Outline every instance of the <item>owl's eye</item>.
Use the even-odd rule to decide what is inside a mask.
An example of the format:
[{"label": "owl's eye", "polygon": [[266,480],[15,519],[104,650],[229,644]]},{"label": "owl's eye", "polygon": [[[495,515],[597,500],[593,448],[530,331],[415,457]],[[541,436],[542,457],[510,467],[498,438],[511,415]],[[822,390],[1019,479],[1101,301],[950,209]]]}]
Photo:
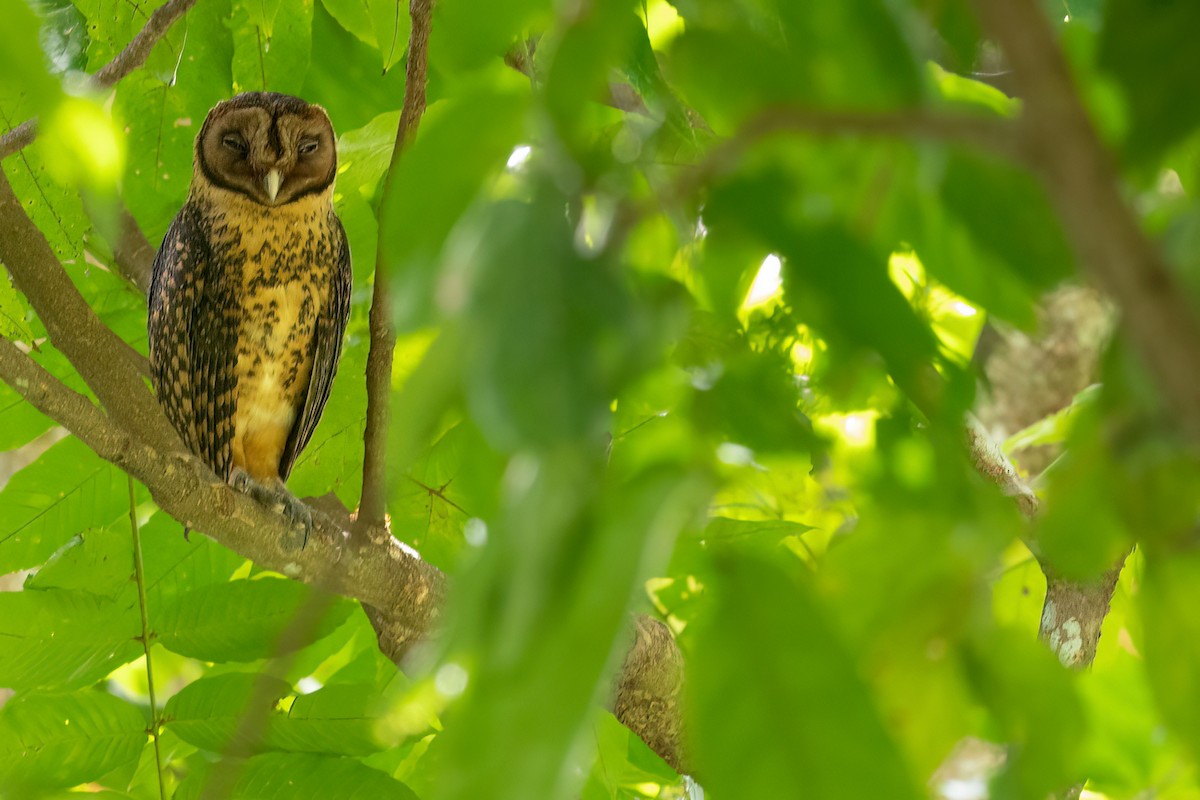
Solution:
[{"label": "owl's eye", "polygon": [[308,140],[303,142],[299,146],[298,151],[300,155],[308,155],[314,152],[318,149],[318,140]]},{"label": "owl's eye", "polygon": [[222,137],[222,145],[234,151],[243,156],[247,154],[248,148],[241,136],[234,134],[230,134]]}]

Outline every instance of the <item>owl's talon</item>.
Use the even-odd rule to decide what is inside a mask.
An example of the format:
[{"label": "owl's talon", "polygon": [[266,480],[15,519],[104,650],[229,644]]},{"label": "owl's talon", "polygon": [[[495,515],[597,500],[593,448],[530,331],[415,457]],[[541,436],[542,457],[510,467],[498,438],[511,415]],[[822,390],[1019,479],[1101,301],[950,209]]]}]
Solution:
[{"label": "owl's talon", "polygon": [[283,515],[288,524],[288,532],[284,534],[282,543],[285,549],[302,549],[306,544],[312,529],[311,509],[289,492],[281,482],[276,485],[265,485],[251,478],[243,469],[234,467],[230,474],[229,483],[235,489],[248,495],[257,502],[274,512]]}]

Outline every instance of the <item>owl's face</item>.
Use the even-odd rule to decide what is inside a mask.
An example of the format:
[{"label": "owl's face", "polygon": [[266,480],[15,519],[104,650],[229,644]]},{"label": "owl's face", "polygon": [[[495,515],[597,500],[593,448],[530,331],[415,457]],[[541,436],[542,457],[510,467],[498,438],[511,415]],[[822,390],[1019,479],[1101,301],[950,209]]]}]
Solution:
[{"label": "owl's face", "polygon": [[335,134],[324,109],[295,97],[273,93],[244,93],[217,105],[210,111],[198,136],[195,155],[196,168],[210,182],[266,206],[280,206],[331,187],[336,174]]}]

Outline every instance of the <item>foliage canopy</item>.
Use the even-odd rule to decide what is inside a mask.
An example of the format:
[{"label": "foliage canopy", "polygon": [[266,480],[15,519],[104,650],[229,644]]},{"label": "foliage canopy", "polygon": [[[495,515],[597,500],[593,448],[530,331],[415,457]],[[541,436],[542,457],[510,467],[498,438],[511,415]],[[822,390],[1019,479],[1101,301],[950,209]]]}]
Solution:
[{"label": "foliage canopy", "polygon": [[[991,796],[1037,799],[1081,781],[1112,796],[1195,797],[1200,746],[1200,564],[1193,541],[1200,473],[1136,350],[1118,337],[1103,358],[1101,386],[1010,444],[1061,443],[1067,452],[1037,483],[1044,511],[1033,524],[970,464],[961,425],[977,394],[973,351],[985,319],[1031,330],[1039,297],[1080,270],[1055,206],[1037,177],[982,134],[1022,118],[1023,102],[971,77],[983,36],[971,6],[924,0],[661,0],[590,2],[440,0],[432,23],[427,112],[380,202],[404,93],[408,9],[386,0],[200,0],[156,45],[144,67],[98,95],[81,78],[105,66],[139,31],[160,0],[0,0],[0,120],[7,129],[38,115],[40,138],[3,162],[16,194],[97,316],[144,355],[145,301],[116,265],[122,204],[155,245],[187,195],[194,137],[210,106],[240,90],[284,91],[325,106],[340,136],[336,203],[355,258],[355,303],[342,364],[325,417],[290,481],[298,496],[334,493],[351,509],[360,499],[372,266],[390,273],[396,330],[389,509],[393,533],[454,579],[443,633],[406,675],[381,653],[364,610],[274,574],[169,518],[123,472],[68,435],[0,490],[0,574],[30,569],[21,592],[0,593],[0,684],[17,692],[0,710],[0,797],[59,797],[84,784],[108,798],[157,798],[160,772],[147,728],[160,726],[161,770],[170,796],[196,799],[220,785],[228,798],[683,798],[683,779],[601,707],[626,647],[629,610],[666,620],[685,654],[689,760],[710,798],[927,796],[933,772],[967,736],[1010,745]],[[1092,121],[1120,170],[1122,190],[1190,293],[1198,287],[1200,143],[1200,6],[1191,0],[1047,0],[1045,8]],[[1094,580],[1134,545],[1090,672],[1068,673],[1036,638],[1045,580],[1026,543],[1033,540],[1060,575]],[[20,293],[0,277],[0,332],[73,390],[89,392]],[[27,446],[55,425],[0,383],[0,450]],[[159,709],[148,701],[138,588],[144,588]],[[144,541],[144,577],[135,582],[130,516]]]}]

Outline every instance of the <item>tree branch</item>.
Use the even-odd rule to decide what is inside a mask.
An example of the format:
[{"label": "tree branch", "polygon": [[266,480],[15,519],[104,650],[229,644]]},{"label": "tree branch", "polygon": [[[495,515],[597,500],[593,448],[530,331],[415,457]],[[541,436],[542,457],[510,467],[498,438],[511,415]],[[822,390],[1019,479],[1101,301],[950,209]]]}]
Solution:
[{"label": "tree branch", "polygon": [[[120,53],[91,77],[90,85],[97,90],[109,89],[131,72],[142,66],[158,42],[172,25],[194,5],[197,0],[171,0],[154,11],[147,23]],[[38,119],[32,117],[0,137],[0,159],[6,158],[22,149],[37,137]]]},{"label": "tree branch", "polygon": [[1144,235],[1137,219],[1122,198],[1115,170],[1082,105],[1063,56],[1056,43],[1052,27],[1035,0],[975,0],[984,27],[1003,48],[1023,100],[1023,130],[1034,168],[1038,171],[1084,267],[1121,307],[1122,323],[1171,406],[1191,436],[1200,435],[1200,326],[1193,308],[1155,246]]},{"label": "tree branch", "polygon": [[426,105],[428,43],[431,27],[433,0],[410,0],[411,33],[406,68],[405,96],[389,166],[383,180],[382,197],[378,210],[379,234],[376,257],[372,303],[369,317],[370,345],[366,369],[367,419],[364,434],[363,483],[356,530],[384,527],[387,486],[386,453],[390,411],[391,375],[396,336],[391,320],[390,284],[383,246],[385,224],[396,166],[408,144],[414,138]]},{"label": "tree branch", "polygon": [[71,281],[41,232],[25,213],[6,176],[0,167],[0,259],[7,267],[17,287],[28,299],[49,333],[51,341],[69,360],[108,411],[128,430],[139,430],[148,442],[160,448],[176,447],[178,440],[143,381],[143,359],[99,320]]}]

